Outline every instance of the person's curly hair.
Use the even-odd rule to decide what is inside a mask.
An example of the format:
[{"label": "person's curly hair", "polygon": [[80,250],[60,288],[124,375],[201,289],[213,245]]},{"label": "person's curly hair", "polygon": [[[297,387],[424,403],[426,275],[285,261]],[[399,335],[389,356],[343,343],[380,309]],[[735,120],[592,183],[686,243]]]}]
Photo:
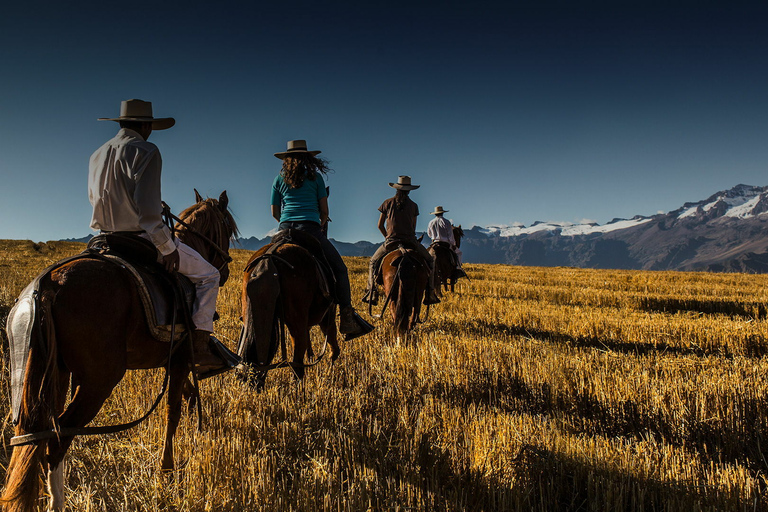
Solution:
[{"label": "person's curly hair", "polygon": [[331,170],[328,166],[328,161],[317,157],[308,153],[302,153],[284,157],[281,172],[283,179],[288,186],[294,189],[300,188],[306,179],[314,181],[318,173],[325,175]]}]

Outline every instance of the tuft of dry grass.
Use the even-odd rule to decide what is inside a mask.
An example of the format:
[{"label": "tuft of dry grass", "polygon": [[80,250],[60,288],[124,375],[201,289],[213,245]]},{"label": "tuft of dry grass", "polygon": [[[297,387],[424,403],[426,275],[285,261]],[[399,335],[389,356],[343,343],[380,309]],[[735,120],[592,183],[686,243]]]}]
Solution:
[{"label": "tuft of dry grass", "polygon": [[[202,383],[205,429],[197,433],[195,416],[185,414],[176,437],[178,469],[168,476],[158,471],[165,419],[158,412],[137,428],[117,435],[77,438],[69,453],[66,477],[68,506],[73,510],[450,510],[768,510],[765,446],[768,442],[767,323],[765,308],[768,276],[467,265],[469,276],[433,310],[409,343],[397,345],[385,322],[373,334],[342,345],[342,358],[310,368],[304,382],[296,382],[287,369],[270,373],[264,393],[256,394],[228,374]],[[4,318],[16,295],[45,265],[83,248],[78,244],[1,241],[0,250],[0,312]],[[129,372],[94,423],[113,423],[135,418],[148,408],[161,384],[162,370]],[[233,348],[239,332],[239,274],[250,253],[234,250],[233,277],[220,292],[217,331]],[[346,258],[354,291],[363,290],[367,269],[366,258]],[[8,406],[7,341],[3,338],[0,401]],[[10,453],[7,446],[0,456],[3,475]],[[12,431],[6,423],[2,431],[6,445]]]}]

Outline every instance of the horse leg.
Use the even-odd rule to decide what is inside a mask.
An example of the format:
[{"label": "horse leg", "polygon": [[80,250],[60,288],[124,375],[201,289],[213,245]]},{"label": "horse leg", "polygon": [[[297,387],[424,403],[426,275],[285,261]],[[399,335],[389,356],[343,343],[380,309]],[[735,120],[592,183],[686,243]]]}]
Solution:
[{"label": "horse leg", "polygon": [[337,306],[333,305],[320,322],[320,327],[325,337],[326,342],[332,347],[332,361],[334,361],[340,356],[340,349],[337,338],[337,328],[335,319]]},{"label": "horse leg", "polygon": [[184,381],[182,388],[182,395],[183,399],[187,402],[187,409],[189,413],[193,413],[195,409],[199,395],[193,384],[188,376]]},{"label": "horse leg", "polygon": [[59,464],[53,469],[49,468],[47,474],[47,486],[50,497],[49,506],[49,510],[54,511],[60,511],[64,509],[65,502],[64,491],[64,471],[65,461],[63,457]]},{"label": "horse leg", "polygon": [[[69,405],[59,418],[59,425],[62,429],[83,427],[95,418],[104,403],[110,395],[114,387],[121,380],[123,372],[106,381],[94,382],[82,378],[75,379],[78,383],[77,388]],[[48,443],[48,486],[50,494],[50,509],[54,511],[64,510],[64,482],[63,478],[64,460],[65,455],[74,438],[73,436],[64,437],[51,439]]]},{"label": "horse leg", "polygon": [[294,350],[293,355],[293,368],[296,378],[300,380],[303,379],[305,372],[305,368],[303,367],[305,355],[310,342],[309,327],[305,321],[300,321],[290,326],[289,329],[293,343]]},{"label": "horse leg", "polygon": [[181,415],[181,410],[183,394],[185,388],[185,384],[189,382],[188,376],[189,368],[187,357],[180,357],[181,353],[176,355],[171,362],[169,370],[169,381],[167,394],[166,423],[165,437],[161,465],[161,470],[166,471],[174,470],[173,438],[178,427]]},{"label": "horse leg", "polygon": [[[49,504],[49,509],[55,511],[63,510],[65,505],[64,484],[64,478],[65,454],[62,454],[62,460],[54,467],[49,462],[46,476],[48,492],[50,497]],[[59,381],[58,390],[58,396],[55,397],[55,409],[57,416],[63,412],[71,374],[67,371],[62,371],[58,376]],[[71,392],[74,394],[74,384]]]}]

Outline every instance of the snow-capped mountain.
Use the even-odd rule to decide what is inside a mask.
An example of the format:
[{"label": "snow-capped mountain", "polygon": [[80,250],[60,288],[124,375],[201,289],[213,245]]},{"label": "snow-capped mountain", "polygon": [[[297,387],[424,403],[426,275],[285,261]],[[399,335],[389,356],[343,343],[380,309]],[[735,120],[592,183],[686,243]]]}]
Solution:
[{"label": "snow-capped mountain", "polygon": [[653,220],[647,217],[637,216],[630,220],[622,219],[616,219],[604,225],[600,225],[596,223],[544,222],[537,221],[529,227],[520,224],[516,224],[512,226],[496,225],[488,226],[484,228],[479,228],[481,232],[490,236],[509,237],[523,235],[528,235],[539,232],[558,232],[563,236],[586,235],[596,233],[606,233],[612,231],[629,228]]},{"label": "snow-capped mountain", "polygon": [[606,224],[589,223],[537,222],[527,227],[523,225],[475,227],[468,231],[462,246],[467,261],[549,266],[556,265],[601,268],[615,268],[768,272],[768,188],[740,184],[731,189],[719,192],[702,201],[687,203],[673,211],[648,217],[638,216],[631,219],[616,219]]}]

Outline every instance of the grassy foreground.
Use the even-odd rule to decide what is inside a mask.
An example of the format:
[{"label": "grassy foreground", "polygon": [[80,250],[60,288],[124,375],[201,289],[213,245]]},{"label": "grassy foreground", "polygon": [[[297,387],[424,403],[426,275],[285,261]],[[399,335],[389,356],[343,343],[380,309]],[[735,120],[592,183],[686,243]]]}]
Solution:
[{"label": "grassy foreground", "polygon": [[[265,393],[255,394],[229,374],[202,383],[205,429],[198,433],[194,415],[185,414],[176,437],[177,469],[171,476],[158,471],[165,415],[158,412],[137,428],[121,434],[76,439],[68,456],[66,479],[68,506],[73,510],[171,510],[175,511],[296,510],[768,510],[767,482],[768,420],[768,322],[766,315],[768,276],[756,275],[646,272],[466,265],[470,278],[433,310],[410,344],[395,345],[385,323],[373,335],[343,344],[338,362],[324,361],[308,371],[304,383],[296,383],[287,369],[270,373]],[[47,264],[82,250],[82,244],[0,241],[0,315],[3,323],[17,293]],[[117,423],[138,417],[148,408],[160,387],[162,371],[135,371],[123,381],[93,424]],[[218,332],[234,348],[239,331],[239,272],[250,253],[234,251],[233,277],[220,293]],[[367,259],[347,258],[356,300],[364,286]],[[3,412],[9,409],[7,342],[3,331],[0,396]],[[4,448],[0,453],[0,477],[4,480],[12,431],[7,422],[2,429]]]}]

